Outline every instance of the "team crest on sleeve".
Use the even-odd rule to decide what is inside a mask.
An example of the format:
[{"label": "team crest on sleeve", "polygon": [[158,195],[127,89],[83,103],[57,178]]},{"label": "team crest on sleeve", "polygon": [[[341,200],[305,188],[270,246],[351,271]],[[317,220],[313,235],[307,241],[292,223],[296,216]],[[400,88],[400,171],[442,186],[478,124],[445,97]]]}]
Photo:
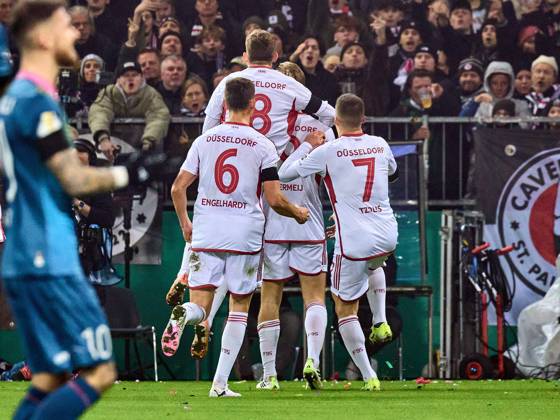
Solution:
[{"label": "team crest on sleeve", "polygon": [[560,196],[557,191],[560,178],[560,147],[539,153],[519,167],[507,182],[499,201],[496,220],[501,246],[513,245],[515,250],[505,257],[515,275],[537,294],[544,295],[556,278],[555,260],[560,251]]},{"label": "team crest on sleeve", "polygon": [[60,118],[54,111],[43,111],[40,115],[36,134],[38,138],[44,138],[60,130],[63,126],[62,120]]}]

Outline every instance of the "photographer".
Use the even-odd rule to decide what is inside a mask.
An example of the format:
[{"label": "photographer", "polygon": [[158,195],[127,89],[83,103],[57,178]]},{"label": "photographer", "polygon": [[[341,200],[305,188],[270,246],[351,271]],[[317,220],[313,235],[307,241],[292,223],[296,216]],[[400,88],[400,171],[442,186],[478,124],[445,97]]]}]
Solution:
[{"label": "photographer", "polygon": [[167,133],[170,119],[170,113],[161,96],[157,91],[146,83],[139,64],[135,62],[126,62],[119,67],[116,76],[118,77],[116,84],[112,84],[101,90],[97,98],[90,108],[88,123],[96,142],[109,161],[113,162],[116,147],[110,140],[110,127],[114,118],[124,117],[133,118],[145,118],[145,123],[140,144],[131,138],[130,143],[133,147],[141,147],[143,151],[151,151],[159,145]]},{"label": "photographer", "polygon": [[[103,193],[92,196],[73,199],[73,209],[77,224],[79,243],[79,251],[81,263],[86,276],[92,279],[92,273],[99,272],[104,268],[110,265],[110,260],[111,256],[106,247],[106,242],[111,236],[111,229],[114,223],[115,215],[111,193]],[[91,166],[96,166],[97,159],[94,145],[90,141],[83,139],[78,139],[73,142],[79,158],[84,165]]]}]

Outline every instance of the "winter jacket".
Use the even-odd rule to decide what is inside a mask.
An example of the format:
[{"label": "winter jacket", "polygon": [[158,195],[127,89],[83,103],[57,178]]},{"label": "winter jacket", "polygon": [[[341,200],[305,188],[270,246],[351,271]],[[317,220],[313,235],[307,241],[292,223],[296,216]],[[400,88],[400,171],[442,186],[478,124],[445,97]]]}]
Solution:
[{"label": "winter jacket", "polygon": [[170,120],[170,113],[161,96],[153,87],[144,84],[137,93],[127,98],[121,88],[117,85],[109,85],[100,92],[95,102],[91,105],[88,120],[89,126],[96,140],[103,133],[110,134],[110,125],[115,118],[146,118],[145,127],[141,139],[143,149],[151,149],[155,144],[160,143],[167,133]]},{"label": "winter jacket", "polygon": [[[474,116],[484,118],[492,117],[492,111],[495,103],[501,99],[511,99],[515,104],[515,116],[530,116],[529,108],[526,101],[513,98],[515,78],[512,67],[508,62],[498,61],[494,61],[489,64],[486,70],[484,78],[484,91],[493,97],[493,101],[490,103],[476,103],[474,97],[465,104],[459,116]],[[509,91],[504,98],[495,98],[490,91],[490,78],[495,74],[504,74],[508,76],[510,80],[510,84]]]}]

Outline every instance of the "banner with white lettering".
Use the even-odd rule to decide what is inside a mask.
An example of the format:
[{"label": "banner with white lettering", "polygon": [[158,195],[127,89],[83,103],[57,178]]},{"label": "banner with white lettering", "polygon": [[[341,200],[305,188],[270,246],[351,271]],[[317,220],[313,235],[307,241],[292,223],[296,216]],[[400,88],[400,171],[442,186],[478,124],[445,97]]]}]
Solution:
[{"label": "banner with white lettering", "polygon": [[556,226],[560,220],[560,207],[557,203],[560,172],[560,131],[539,131],[498,128],[480,128],[474,131],[474,140],[476,160],[475,169],[475,181],[478,205],[485,215],[485,239],[495,248],[513,245],[514,251],[500,259],[505,273],[515,293],[512,310],[505,316],[511,324],[516,324],[519,312],[528,305],[542,298],[556,278],[556,257],[560,251],[560,226]]}]

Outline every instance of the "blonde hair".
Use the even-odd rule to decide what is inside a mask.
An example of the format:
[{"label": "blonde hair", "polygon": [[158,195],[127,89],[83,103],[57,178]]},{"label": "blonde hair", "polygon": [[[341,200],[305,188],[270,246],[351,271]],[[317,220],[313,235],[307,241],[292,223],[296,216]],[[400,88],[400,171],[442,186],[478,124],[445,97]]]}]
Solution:
[{"label": "blonde hair", "polygon": [[302,84],[305,84],[305,75],[302,69],[296,64],[292,62],[287,61],[280,64],[277,69],[279,71],[285,75],[290,77]]}]

